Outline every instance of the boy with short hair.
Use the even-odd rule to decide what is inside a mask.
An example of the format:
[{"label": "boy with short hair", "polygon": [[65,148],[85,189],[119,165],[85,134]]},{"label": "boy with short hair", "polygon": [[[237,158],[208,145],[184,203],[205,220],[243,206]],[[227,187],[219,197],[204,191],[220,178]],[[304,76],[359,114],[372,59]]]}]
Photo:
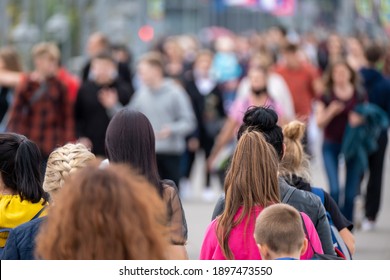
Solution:
[{"label": "boy with short hair", "polygon": [[305,253],[308,245],[308,242],[305,236],[301,215],[296,209],[289,205],[280,203],[269,206],[261,212],[256,221],[254,236],[263,260],[299,260],[301,255]]}]

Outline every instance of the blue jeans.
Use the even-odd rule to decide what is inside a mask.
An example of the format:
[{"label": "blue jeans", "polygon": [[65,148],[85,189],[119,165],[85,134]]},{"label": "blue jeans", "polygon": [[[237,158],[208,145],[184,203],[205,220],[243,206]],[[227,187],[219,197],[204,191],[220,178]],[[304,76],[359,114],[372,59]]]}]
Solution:
[{"label": "blue jeans", "polygon": [[358,192],[361,179],[362,173],[359,168],[359,163],[355,160],[350,160],[346,162],[346,177],[344,199],[340,202],[340,194],[339,171],[339,159],[341,152],[341,144],[336,143],[324,140],[322,148],[323,158],[326,171],[328,179],[330,190],[330,194],[339,206],[341,210],[344,215],[348,220],[353,221],[354,204],[354,200]]}]

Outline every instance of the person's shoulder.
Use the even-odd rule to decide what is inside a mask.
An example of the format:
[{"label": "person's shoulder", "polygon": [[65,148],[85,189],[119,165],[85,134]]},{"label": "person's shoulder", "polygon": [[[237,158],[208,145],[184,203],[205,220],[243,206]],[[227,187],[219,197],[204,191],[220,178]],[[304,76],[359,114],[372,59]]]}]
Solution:
[{"label": "person's shoulder", "polygon": [[165,180],[161,180],[161,182],[163,190],[163,195],[166,196],[171,197],[171,198],[177,195],[178,195],[178,189],[176,185],[172,180],[164,179]]},{"label": "person's shoulder", "polygon": [[40,227],[43,222],[45,221],[46,217],[41,217],[32,220],[28,222],[22,224],[12,229],[12,233],[19,242],[25,239],[29,239],[33,238],[37,234]]},{"label": "person's shoulder", "polygon": [[292,204],[301,204],[302,206],[309,207],[317,208],[322,204],[319,197],[309,191],[301,190],[297,189],[294,187],[288,184],[283,178],[279,178],[279,185],[281,193],[281,200],[288,193],[291,188],[295,189],[292,193],[290,198],[288,202]]}]

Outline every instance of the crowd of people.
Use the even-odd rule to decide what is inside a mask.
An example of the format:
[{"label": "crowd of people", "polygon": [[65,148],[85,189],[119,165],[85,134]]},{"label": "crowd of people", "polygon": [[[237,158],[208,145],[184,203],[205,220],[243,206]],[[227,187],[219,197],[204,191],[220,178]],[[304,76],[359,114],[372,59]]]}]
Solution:
[{"label": "crowd of people", "polygon": [[[10,46],[0,48],[0,259],[188,259],[186,248],[188,233],[186,218],[181,200],[191,195],[191,175],[196,155],[202,154],[205,160],[203,200],[216,204],[200,250],[200,259],[312,259],[314,255],[325,254],[347,259],[355,252],[354,223],[361,222],[364,230],[374,230],[380,209],[383,171],[387,144],[390,115],[390,53],[386,52],[386,44],[368,38],[348,37],[332,34],[323,42],[310,34],[293,41],[282,26],[276,26],[264,32],[247,35],[221,35],[204,42],[187,35],[169,37],[159,41],[136,61],[134,72],[131,52],[124,46],[111,44],[107,36],[101,33],[94,33],[89,37],[86,49],[88,58],[79,75],[70,72],[62,65],[60,49],[52,42],[41,42],[31,49],[33,71],[24,71],[17,52]],[[317,156],[312,145],[322,139],[310,137],[309,126],[323,130],[322,157],[328,181],[328,186],[314,186],[309,162]],[[356,222],[354,203],[357,194],[365,196],[365,219]],[[224,188],[220,197],[211,187],[211,179],[214,175]],[[339,168],[344,166],[346,173],[345,183],[340,182]],[[366,173],[368,178],[366,187],[361,186]]]}]

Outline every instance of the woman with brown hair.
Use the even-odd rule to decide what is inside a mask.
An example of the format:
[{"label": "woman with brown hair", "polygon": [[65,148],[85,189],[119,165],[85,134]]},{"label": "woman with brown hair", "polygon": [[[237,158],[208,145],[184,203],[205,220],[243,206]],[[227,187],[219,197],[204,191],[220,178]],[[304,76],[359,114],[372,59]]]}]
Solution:
[{"label": "woman with brown hair", "polygon": [[358,74],[351,68],[347,62],[340,60],[332,64],[329,68],[325,78],[326,91],[318,102],[316,109],[316,115],[317,125],[324,130],[324,139],[322,147],[323,160],[329,183],[330,191],[331,196],[338,204],[346,218],[352,221],[353,219],[354,199],[357,193],[362,175],[359,169],[359,163],[354,160],[346,160],[346,176],[344,200],[340,202],[339,195],[340,195],[339,168],[339,163],[343,139],[347,126],[354,127],[361,125],[364,121],[363,117],[353,111],[358,104],[364,103],[366,98],[364,93],[360,88]]},{"label": "woman with brown hair", "polygon": [[[310,168],[310,163],[308,155],[304,151],[302,143],[306,127],[304,123],[297,121],[292,121],[283,127],[285,151],[279,166],[279,176],[282,176],[290,185],[295,187],[298,189],[312,192],[311,177],[309,170]],[[354,237],[351,231],[353,227],[353,223],[344,217],[337,204],[327,191],[323,191],[324,200],[323,204],[343,240],[347,246],[351,254],[353,254],[355,250],[355,242]]]},{"label": "woman with brown hair", "polygon": [[[280,193],[278,183],[278,159],[275,151],[271,145],[267,143],[261,133],[248,129],[240,138],[232,159],[231,165],[225,181],[225,197],[226,195],[225,207],[222,214],[215,219],[207,228],[200,255],[200,259],[262,259],[253,236],[256,218],[263,209],[268,206],[280,202]],[[302,213],[303,218],[312,244],[317,252],[323,252],[320,240],[312,222],[306,214]],[[308,249],[301,259],[310,259],[313,255],[312,249]]]},{"label": "woman with brown hair", "polygon": [[163,225],[165,221],[164,205],[158,194],[146,180],[127,167],[114,164],[102,169],[97,166],[89,166],[80,171],[66,181],[64,187],[58,194],[55,205],[51,210],[47,220],[37,237],[36,253],[39,258],[44,259],[106,260],[123,259],[133,260],[140,259],[167,259],[169,239],[167,230]]}]

